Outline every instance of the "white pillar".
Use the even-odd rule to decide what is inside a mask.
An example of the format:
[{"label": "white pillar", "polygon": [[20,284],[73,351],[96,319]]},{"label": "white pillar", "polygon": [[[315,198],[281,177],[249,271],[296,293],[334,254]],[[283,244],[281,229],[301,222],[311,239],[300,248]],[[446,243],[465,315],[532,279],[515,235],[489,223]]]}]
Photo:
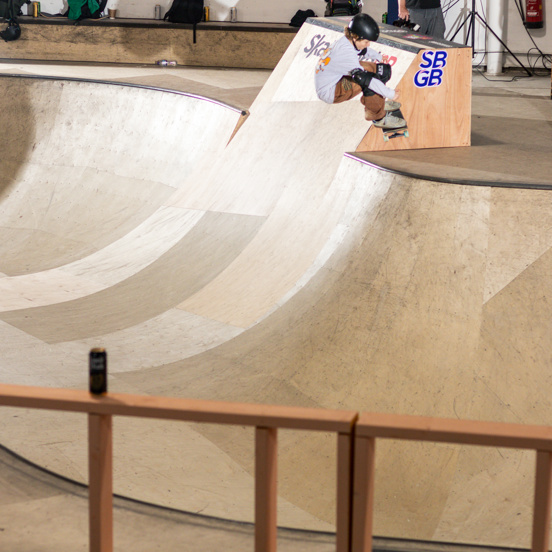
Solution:
[{"label": "white pillar", "polygon": [[[506,11],[505,0],[487,0],[487,24],[502,41],[504,41],[504,28],[506,16]],[[503,68],[503,46],[491,32],[487,31],[487,62],[487,74],[492,75],[501,75]]]}]

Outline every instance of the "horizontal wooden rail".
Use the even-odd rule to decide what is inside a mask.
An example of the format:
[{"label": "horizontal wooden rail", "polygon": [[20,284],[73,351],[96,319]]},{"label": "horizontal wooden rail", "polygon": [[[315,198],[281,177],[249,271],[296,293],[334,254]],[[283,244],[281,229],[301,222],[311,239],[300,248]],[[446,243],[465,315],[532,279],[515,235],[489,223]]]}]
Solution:
[{"label": "horizontal wooden rail", "polygon": [[0,385],[0,405],[8,406],[78,412],[96,414],[176,420],[193,422],[238,425],[272,427],[292,429],[350,433],[359,413],[355,411],[348,411],[228,402],[110,393],[106,395],[92,395],[88,391],[11,385]]},{"label": "horizontal wooden rail", "polygon": [[491,422],[433,418],[390,414],[363,413],[359,416],[356,431],[357,436],[451,443],[510,448],[552,451],[552,427]]}]

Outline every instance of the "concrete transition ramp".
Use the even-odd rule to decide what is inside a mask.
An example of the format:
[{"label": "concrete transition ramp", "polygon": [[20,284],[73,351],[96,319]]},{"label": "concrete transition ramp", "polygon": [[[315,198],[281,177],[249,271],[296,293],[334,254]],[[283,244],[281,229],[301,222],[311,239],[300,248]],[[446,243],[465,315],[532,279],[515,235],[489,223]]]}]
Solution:
[{"label": "concrete transition ramp", "polygon": [[[384,172],[351,156],[369,128],[359,101],[330,106],[314,98],[311,72],[317,57],[307,52],[317,34],[333,39],[339,32],[305,24],[251,108],[249,117],[228,144],[242,113],[207,99],[143,88],[57,80],[1,78],[2,150],[0,184],[0,381],[8,383],[77,388],[87,387],[87,353],[92,346],[107,347],[111,391],[543,424],[551,424],[552,198],[549,191],[435,183]],[[378,450],[375,533],[382,536],[529,547],[534,455],[518,451],[381,442]],[[115,419],[115,492],[194,512],[241,520],[252,520],[252,433],[246,429]],[[332,436],[281,432],[279,524],[331,531],[334,518],[334,440]],[[42,466],[78,481],[86,481],[86,420],[80,415],[0,409],[1,443]]]}]

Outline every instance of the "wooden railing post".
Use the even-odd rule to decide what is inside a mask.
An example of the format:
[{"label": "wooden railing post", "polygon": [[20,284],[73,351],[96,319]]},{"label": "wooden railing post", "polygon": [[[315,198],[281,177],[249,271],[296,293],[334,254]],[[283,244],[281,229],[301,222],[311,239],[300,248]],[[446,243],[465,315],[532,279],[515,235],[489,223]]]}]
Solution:
[{"label": "wooden railing post", "polygon": [[89,455],[89,552],[112,552],[113,548],[113,484],[112,441],[112,415],[106,415],[88,414]]},{"label": "wooden railing post", "polygon": [[552,453],[544,451],[537,451],[536,468],[534,500],[533,523],[532,548],[532,552],[548,552],[549,548],[550,521],[551,513],[552,468]]},{"label": "wooden railing post", "polygon": [[375,438],[356,436],[354,444],[354,478],[352,524],[352,537],[351,552],[372,552],[373,514],[374,481],[375,477]]},{"label": "wooden railing post", "polygon": [[255,552],[276,552],[277,544],[277,428],[256,427],[255,454]]},{"label": "wooden railing post", "polygon": [[338,433],[337,452],[337,502],[336,511],[337,515],[336,524],[336,552],[350,552],[351,538],[352,487],[353,453],[353,437],[352,433]]}]

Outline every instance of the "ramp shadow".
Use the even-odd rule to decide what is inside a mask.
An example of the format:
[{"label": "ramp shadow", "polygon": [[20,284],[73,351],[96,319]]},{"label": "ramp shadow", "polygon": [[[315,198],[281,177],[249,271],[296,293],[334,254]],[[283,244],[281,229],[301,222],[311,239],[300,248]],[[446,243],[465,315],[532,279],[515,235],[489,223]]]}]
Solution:
[{"label": "ramp shadow", "polygon": [[0,79],[0,106],[2,129],[0,136],[1,167],[0,174],[0,206],[5,197],[15,188],[18,173],[28,157],[32,147],[35,130],[35,122],[33,114],[32,101],[27,87],[22,82],[20,78],[11,78],[2,75]]}]

